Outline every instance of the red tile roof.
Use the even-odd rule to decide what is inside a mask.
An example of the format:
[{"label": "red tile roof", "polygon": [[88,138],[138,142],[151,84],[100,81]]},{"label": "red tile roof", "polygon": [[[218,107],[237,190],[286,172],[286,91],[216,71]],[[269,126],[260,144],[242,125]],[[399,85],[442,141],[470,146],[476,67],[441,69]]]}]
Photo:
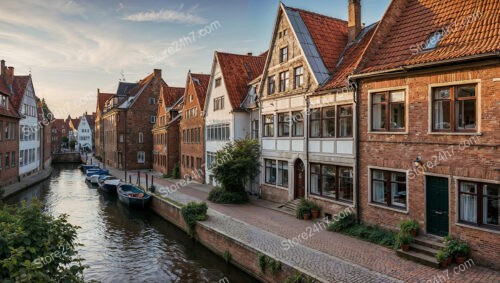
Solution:
[{"label": "red tile roof", "polygon": [[81,117],[77,117],[79,118],[75,118],[73,119],[72,117],[71,122],[72,124],[75,129],[78,129],[79,124],[81,119]]},{"label": "red tile roof", "polygon": [[348,76],[352,75],[360,62],[365,51],[368,46],[371,39],[376,29],[377,24],[372,24],[374,25],[369,26],[362,30],[355,41],[347,46],[346,47],[343,54],[342,54],[338,65],[335,69],[332,76],[323,86],[318,89],[318,91],[344,87],[348,85]]},{"label": "red tile roof", "polygon": [[60,130],[67,127],[67,125],[64,119],[55,119],[52,123],[53,126],[52,127],[57,129]]},{"label": "red tile roof", "polygon": [[[370,45],[370,56],[365,58],[362,72],[369,72],[440,61],[482,54],[498,53],[500,49],[500,0],[457,0],[449,1],[427,0],[394,0],[398,5],[391,5],[381,21],[390,21],[398,12],[399,6],[403,6],[403,10],[389,30],[377,30],[376,33],[380,33],[381,40]],[[444,35],[434,50],[419,52],[417,45],[427,42],[431,33],[441,30]]]},{"label": "red tile roof", "polygon": [[194,82],[195,89],[200,106],[202,111],[203,111],[207,90],[210,79],[210,75],[204,74],[200,74],[190,73],[190,75]]},{"label": "red tile roof", "polygon": [[181,98],[184,94],[185,89],[180,87],[171,87],[165,84],[162,86],[161,93],[161,97],[165,106],[166,107],[170,107]]},{"label": "red tile roof", "polygon": [[32,77],[29,76],[14,76],[13,82],[13,86],[12,86],[14,94],[11,97],[12,103],[15,109],[19,112],[25,92],[27,86]]},{"label": "red tile roof", "polygon": [[334,18],[308,11],[291,7],[286,7],[288,8],[297,11],[300,15],[309,32],[314,43],[328,71],[333,72],[339,58],[343,51],[348,39],[348,26],[346,21]]},{"label": "red tile roof", "polygon": [[241,103],[247,95],[247,84],[254,79],[262,74],[265,63],[267,52],[264,53],[259,56],[244,55],[225,53],[216,51],[215,55],[219,64],[232,108],[235,109],[239,109]]},{"label": "red tile roof", "polygon": [[97,96],[97,106],[100,111],[102,111],[104,109],[105,103],[107,100],[111,98],[114,94],[112,93],[103,93],[99,92]]},{"label": "red tile roof", "polygon": [[86,114],[85,116],[88,124],[89,124],[89,125],[92,130],[94,127],[95,121],[95,117],[94,115],[90,115]]}]

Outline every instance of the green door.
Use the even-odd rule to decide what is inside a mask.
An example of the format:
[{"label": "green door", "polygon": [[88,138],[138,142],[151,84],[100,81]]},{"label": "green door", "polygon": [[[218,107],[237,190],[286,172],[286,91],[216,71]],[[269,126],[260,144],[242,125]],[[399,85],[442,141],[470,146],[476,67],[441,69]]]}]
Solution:
[{"label": "green door", "polygon": [[449,212],[448,179],[445,178],[426,176],[426,201],[427,233],[445,237],[448,233],[449,221]]}]

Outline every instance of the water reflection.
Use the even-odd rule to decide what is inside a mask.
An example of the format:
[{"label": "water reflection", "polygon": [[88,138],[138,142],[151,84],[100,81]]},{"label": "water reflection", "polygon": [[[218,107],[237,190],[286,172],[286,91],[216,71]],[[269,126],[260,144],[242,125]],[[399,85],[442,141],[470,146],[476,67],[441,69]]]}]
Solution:
[{"label": "water reflection", "polygon": [[7,199],[7,203],[16,203],[36,197],[44,203],[46,211],[54,215],[65,213],[69,215],[69,222],[80,227],[77,239],[85,245],[79,248],[80,255],[90,267],[85,272],[86,281],[93,279],[105,282],[216,282],[225,277],[231,282],[258,282],[241,271],[229,265],[201,245],[188,238],[186,234],[171,224],[149,211],[132,210],[118,202],[117,197],[103,193],[84,181],[84,175],[73,165],[56,166],[51,178]]}]

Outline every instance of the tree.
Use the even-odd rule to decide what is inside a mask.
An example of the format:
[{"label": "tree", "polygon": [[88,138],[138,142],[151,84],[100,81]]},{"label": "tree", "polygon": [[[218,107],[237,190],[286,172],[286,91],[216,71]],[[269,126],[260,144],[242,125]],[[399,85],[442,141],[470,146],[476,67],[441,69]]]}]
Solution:
[{"label": "tree", "polygon": [[85,267],[81,264],[82,259],[78,257],[76,247],[80,244],[76,244],[77,232],[77,227],[67,222],[67,214],[56,217],[46,214],[42,210],[42,205],[35,201],[29,204],[24,202],[19,206],[9,206],[5,205],[0,208],[0,282],[83,282],[83,271]]},{"label": "tree", "polygon": [[[226,144],[222,149],[217,152],[215,161],[210,168],[214,178],[220,183],[222,191],[233,193],[245,193],[245,186],[257,176],[260,172],[260,164],[259,160],[260,156],[260,147],[257,141],[253,139],[241,139]],[[221,194],[221,189],[217,191]]]}]

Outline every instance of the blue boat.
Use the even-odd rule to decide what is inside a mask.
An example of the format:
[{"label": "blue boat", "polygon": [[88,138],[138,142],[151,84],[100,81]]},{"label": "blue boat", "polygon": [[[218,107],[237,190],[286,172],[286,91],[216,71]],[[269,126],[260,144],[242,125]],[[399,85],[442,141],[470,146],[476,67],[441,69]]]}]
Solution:
[{"label": "blue boat", "polygon": [[102,175],[109,174],[109,170],[105,169],[88,169],[86,172],[86,176],[89,177],[93,175]]},{"label": "blue boat", "polygon": [[108,176],[101,176],[98,181],[99,189],[107,193],[116,193],[117,186],[120,184],[120,180],[112,176],[106,175]]},{"label": "blue boat", "polygon": [[146,207],[151,199],[151,195],[146,193],[138,187],[131,184],[125,183],[120,183],[117,187],[117,192],[119,200],[123,203],[131,207],[143,208]]}]

